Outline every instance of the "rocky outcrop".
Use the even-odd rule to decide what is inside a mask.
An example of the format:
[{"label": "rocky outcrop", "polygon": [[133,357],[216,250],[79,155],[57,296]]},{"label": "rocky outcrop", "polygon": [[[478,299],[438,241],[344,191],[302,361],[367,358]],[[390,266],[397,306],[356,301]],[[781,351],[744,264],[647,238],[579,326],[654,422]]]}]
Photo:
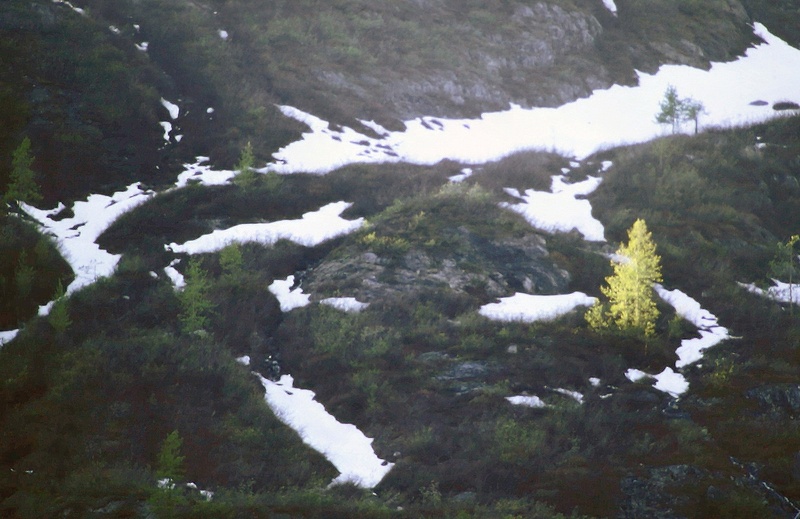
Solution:
[{"label": "rocky outcrop", "polygon": [[534,234],[514,239],[491,240],[477,236],[464,229],[459,229],[459,245],[453,248],[452,254],[443,256],[431,253],[421,248],[411,248],[399,258],[382,257],[370,251],[359,254],[343,254],[337,258],[327,260],[306,274],[304,288],[316,298],[322,298],[339,293],[354,297],[363,302],[379,301],[416,291],[438,289],[473,295],[484,301],[518,292],[552,294],[564,290],[569,280],[569,273],[556,267],[548,255],[543,237]]},{"label": "rocky outcrop", "polygon": [[[381,67],[357,77],[325,70],[319,72],[318,78],[330,88],[348,95],[363,95],[363,91],[372,91],[377,98],[394,106],[403,119],[424,115],[440,116],[462,114],[472,114],[489,109],[505,109],[511,103],[527,106],[555,106],[588,94],[594,89],[609,86],[610,81],[603,67],[590,58],[596,39],[603,31],[602,25],[591,13],[567,10],[557,5],[545,2],[538,2],[532,5],[519,4],[511,14],[498,15],[497,23],[490,28],[463,22],[452,27],[455,33],[474,43],[477,39],[481,44],[448,47],[450,58],[447,64],[420,63],[417,72],[401,71],[391,72]],[[568,68],[579,63],[585,74],[549,74],[549,70],[558,65]]]},{"label": "rocky outcrop", "polygon": [[760,410],[772,416],[779,417],[796,417],[800,411],[800,385],[794,384],[776,384],[762,386],[748,390],[746,396],[756,401]]}]

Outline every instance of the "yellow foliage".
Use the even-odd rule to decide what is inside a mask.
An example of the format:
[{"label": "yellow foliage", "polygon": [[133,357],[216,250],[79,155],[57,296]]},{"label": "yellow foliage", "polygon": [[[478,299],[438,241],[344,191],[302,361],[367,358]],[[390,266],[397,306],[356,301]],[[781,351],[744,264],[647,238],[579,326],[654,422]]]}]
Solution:
[{"label": "yellow foliage", "polygon": [[612,328],[622,331],[635,331],[647,337],[655,333],[655,323],[658,313],[653,295],[653,284],[662,281],[661,273],[660,258],[656,253],[656,247],[644,221],[639,218],[628,232],[628,244],[621,246],[617,253],[621,260],[612,263],[614,273],[606,279],[607,286],[601,287],[602,294],[609,300],[607,304],[597,303],[585,314],[588,325],[597,331]]}]

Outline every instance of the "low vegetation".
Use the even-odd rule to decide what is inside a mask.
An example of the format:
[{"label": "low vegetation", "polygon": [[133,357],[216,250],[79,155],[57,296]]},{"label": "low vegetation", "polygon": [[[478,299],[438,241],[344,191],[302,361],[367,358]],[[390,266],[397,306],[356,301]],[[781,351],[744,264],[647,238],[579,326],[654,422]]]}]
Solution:
[{"label": "low vegetation", "polygon": [[[513,27],[516,2],[329,3],[269,2],[74,1],[89,18],[53,1],[9,1],[0,6],[0,79],[0,157],[0,184],[4,189],[36,174],[44,204],[135,181],[171,185],[178,161],[203,149],[240,172],[228,185],[165,191],[113,223],[98,244],[122,257],[114,275],[66,296],[72,274],[53,242],[13,209],[0,216],[0,328],[22,328],[18,338],[0,348],[0,515],[9,517],[98,516],[139,517],[525,517],[542,518],[681,515],[696,517],[767,517],[799,501],[797,401],[800,325],[790,308],[749,292],[738,285],[796,273],[792,257],[800,222],[800,116],[745,128],[717,129],[604,151],[586,162],[612,161],[591,201],[610,244],[587,243],[576,233],[548,235],[501,207],[507,187],[544,189],[569,160],[554,153],[524,152],[485,166],[458,185],[447,181],[463,167],[446,161],[431,167],[396,164],[347,166],[325,176],[256,174],[253,168],[302,129],[279,115],[274,103],[295,103],[320,115],[371,114],[391,127],[401,110],[366,98],[356,112],[346,90],[318,91],[345,71],[380,70],[381,64],[405,75],[455,65],[455,73],[469,72],[452,45],[469,49],[493,31]],[[550,322],[493,322],[476,311],[500,295],[581,291],[599,297],[615,270],[606,257],[627,237],[629,253],[637,237],[657,245],[664,285],[685,291],[718,317],[734,338],[706,352],[704,360],[683,370],[692,389],[678,400],[624,376],[631,366],[652,373],[674,365],[676,347],[698,332],[658,299],[638,334],[592,330],[581,309]],[[551,5],[596,16],[605,30],[588,53],[603,53],[609,80],[660,63],[659,42],[693,41],[712,60],[743,50],[750,34],[735,1],[620,2],[618,19],[594,1],[558,0]],[[335,416],[364,430],[380,457],[396,465],[375,489],[328,485],[337,471],[273,415],[253,370],[272,377],[288,372]],[[367,220],[363,230],[311,248],[290,243],[230,245],[217,253],[176,257],[163,246],[238,223],[292,219],[339,199],[354,203],[343,216]],[[158,100],[180,91],[187,141],[165,143],[157,123],[166,118]],[[284,314],[268,285],[292,274],[311,295],[312,304]],[[347,313],[315,302],[325,296],[350,296],[376,294],[361,313]],[[794,5],[744,0],[750,15],[787,16]],[[163,269],[176,258],[187,287],[178,291]],[[586,65],[567,59],[546,72],[564,78]],[[545,407],[517,406],[505,399],[513,395],[538,396]],[[38,316],[38,305],[55,301],[48,316]],[[151,41],[147,55],[129,44]],[[796,34],[791,18],[781,34]],[[312,75],[327,63],[326,79]],[[248,354],[250,367],[234,360]]]}]

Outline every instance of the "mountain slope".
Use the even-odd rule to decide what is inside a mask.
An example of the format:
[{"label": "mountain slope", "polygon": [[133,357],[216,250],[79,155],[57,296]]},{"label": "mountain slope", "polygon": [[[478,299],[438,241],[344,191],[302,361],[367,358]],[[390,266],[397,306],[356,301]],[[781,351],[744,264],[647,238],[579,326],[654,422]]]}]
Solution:
[{"label": "mountain slope", "polygon": [[[600,1],[506,2],[212,1],[12,2],[2,5],[2,95],[9,100],[3,145],[11,151],[24,133],[31,135],[47,202],[78,200],[94,190],[108,193],[134,180],[170,187],[181,172],[183,187],[155,192],[129,187],[144,202],[112,222],[75,223],[74,235],[108,227],[96,242],[121,258],[112,276],[97,280],[57,303],[50,315],[26,319],[18,337],[0,349],[0,509],[4,516],[325,517],[794,517],[800,500],[796,317],[779,304],[746,291],[738,283],[765,280],[774,246],[800,227],[800,123],[796,114],[746,128],[717,129],[608,149],[579,161],[553,153],[527,151],[465,171],[463,165],[353,164],[323,175],[259,175],[247,181],[201,163],[178,166],[198,154],[209,154],[213,164],[231,165],[249,140],[262,161],[306,129],[273,105],[289,103],[341,124],[372,117],[391,129],[413,115],[463,116],[515,104],[556,106],[669,61],[703,66],[741,54],[753,38],[747,13],[791,13],[791,4],[726,1],[619,1],[616,17]],[[663,257],[665,285],[683,290],[736,337],[707,351],[703,360],[681,370],[690,390],[678,398],[626,375],[633,367],[653,374],[675,363],[676,349],[699,330],[663,301],[655,338],[596,334],[585,325],[580,307],[546,321],[491,321],[480,309],[515,294],[599,296],[614,245],[636,218],[645,218]],[[264,405],[264,389],[253,371],[275,379],[289,372],[298,387],[313,390],[328,413],[373,437],[376,456],[394,465],[373,492],[353,485],[327,486],[338,475],[330,462],[307,446]],[[341,215],[353,231],[320,243],[265,240],[194,255],[170,246],[238,225],[296,226],[310,213],[340,200],[353,204]],[[519,208],[547,189],[568,191],[573,202],[590,205],[609,242],[535,228]],[[41,271],[65,272],[48,245],[26,238],[14,246],[37,255]],[[275,282],[289,287],[304,306],[287,312]],[[2,278],[7,287],[17,283],[17,253]],[[28,218],[12,208],[2,221],[5,230]],[[331,307],[322,300],[351,298],[369,305]],[[74,205],[41,220],[71,221]],[[174,430],[182,441],[177,453],[166,448]],[[47,289],[24,300],[31,313]],[[795,34],[792,20],[774,30]],[[60,37],[71,44],[50,53]]]}]

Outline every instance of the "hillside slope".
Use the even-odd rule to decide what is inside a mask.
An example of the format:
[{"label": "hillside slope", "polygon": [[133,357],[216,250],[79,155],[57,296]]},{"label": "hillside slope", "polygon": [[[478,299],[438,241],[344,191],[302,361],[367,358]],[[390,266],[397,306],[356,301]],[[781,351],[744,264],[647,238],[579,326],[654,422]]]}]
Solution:
[{"label": "hillside slope", "polygon": [[[599,0],[458,2],[446,0],[359,1],[153,0],[8,1],[0,5],[0,144],[3,187],[12,167],[11,152],[29,135],[45,200],[42,211],[12,202],[0,217],[5,253],[0,260],[4,324],[21,328],[0,352],[0,515],[11,517],[678,517],[795,517],[800,503],[798,310],[747,290],[747,282],[766,288],[775,249],[800,230],[800,117],[792,111],[758,125],[665,136],[648,142],[608,148],[580,160],[545,151],[526,151],[468,168],[450,159],[429,166],[392,162],[331,167],[330,174],[244,175],[221,169],[246,162],[245,144],[252,143],[258,165],[308,129],[276,106],[288,104],[331,121],[326,138],[339,139],[355,121],[372,119],[376,138],[415,117],[436,128],[436,116],[464,117],[516,105],[555,107],[671,62],[700,67],[734,59],[756,42],[751,21],[770,19],[770,30],[797,46],[800,32],[793,3],[750,0],[617,0],[614,14]],[[594,332],[582,316],[611,271],[609,258],[637,218],[645,218],[662,257],[665,285],[675,300],[659,299],[655,337]],[[365,486],[292,428],[291,412],[266,405],[265,388],[299,400],[313,391],[327,414],[367,436],[382,475]],[[538,224],[531,215],[534,205],[548,206],[555,221],[580,207],[602,235]],[[677,350],[706,332],[703,322],[726,327],[725,338],[689,365],[676,366]],[[634,372],[672,375],[686,385],[680,391],[630,376]],[[34,315],[59,286],[77,288]],[[99,246],[105,264],[88,254]]]}]

